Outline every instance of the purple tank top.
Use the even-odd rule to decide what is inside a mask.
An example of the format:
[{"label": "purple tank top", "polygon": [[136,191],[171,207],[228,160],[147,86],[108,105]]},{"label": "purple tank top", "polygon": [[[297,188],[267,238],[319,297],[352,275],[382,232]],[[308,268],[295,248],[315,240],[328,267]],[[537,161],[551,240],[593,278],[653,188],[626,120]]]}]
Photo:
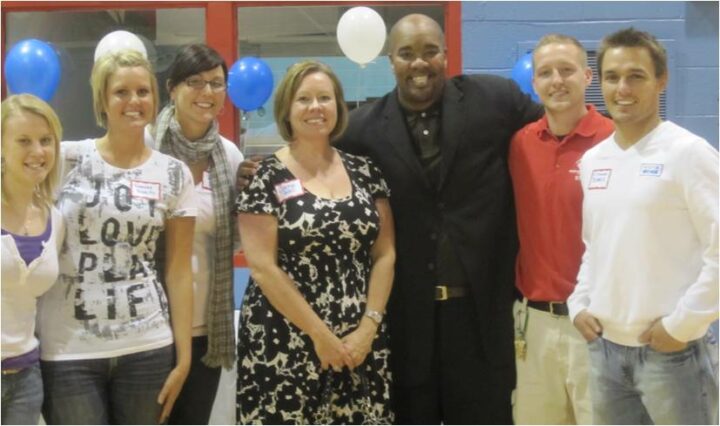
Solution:
[{"label": "purple tank top", "polygon": [[50,216],[45,230],[41,235],[35,236],[26,236],[14,234],[2,229],[2,235],[11,235],[15,241],[16,246],[21,257],[25,262],[27,266],[35,259],[39,257],[42,252],[44,244],[48,241],[52,231],[52,222]]}]

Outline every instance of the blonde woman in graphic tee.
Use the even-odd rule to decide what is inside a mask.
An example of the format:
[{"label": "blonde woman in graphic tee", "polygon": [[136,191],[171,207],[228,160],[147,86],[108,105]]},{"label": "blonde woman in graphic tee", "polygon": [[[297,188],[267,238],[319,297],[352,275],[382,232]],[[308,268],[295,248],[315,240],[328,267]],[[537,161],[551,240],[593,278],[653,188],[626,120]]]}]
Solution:
[{"label": "blonde woman in graphic tee", "polygon": [[[43,413],[48,424],[153,424],[167,417],[189,371],[192,307],[190,257],[195,214],[194,193],[190,172],[183,163],[149,148],[144,144],[144,127],[155,118],[157,107],[157,84],[148,61],[136,51],[122,51],[101,57],[94,65],[91,79],[96,120],[108,130],[102,138],[63,143],[63,185],[56,202],[67,224],[67,237],[60,254],[60,274],[57,284],[43,298],[40,310],[41,355],[45,395]],[[167,254],[166,281],[167,295],[158,280],[153,258],[161,231],[166,233]]]}]

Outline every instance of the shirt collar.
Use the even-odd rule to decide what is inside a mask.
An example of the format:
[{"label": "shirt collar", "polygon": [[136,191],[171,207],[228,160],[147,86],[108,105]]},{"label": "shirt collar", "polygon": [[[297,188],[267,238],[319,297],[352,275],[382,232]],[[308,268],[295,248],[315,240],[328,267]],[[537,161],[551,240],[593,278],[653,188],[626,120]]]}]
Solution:
[{"label": "shirt collar", "polygon": [[401,108],[404,114],[408,119],[412,119],[416,118],[423,117],[423,113],[428,117],[436,117],[440,116],[441,105],[440,101],[434,103],[426,109],[422,111],[414,111],[404,108],[401,104]]},{"label": "shirt collar", "polygon": [[[578,135],[584,137],[591,137],[595,135],[597,131],[597,127],[595,119],[599,113],[597,111],[593,104],[586,104],[587,114],[585,114],[575,128],[564,137],[566,138],[572,135]],[[537,136],[542,139],[551,139],[555,137],[552,133],[549,128],[547,116],[545,114],[538,122]]]}]

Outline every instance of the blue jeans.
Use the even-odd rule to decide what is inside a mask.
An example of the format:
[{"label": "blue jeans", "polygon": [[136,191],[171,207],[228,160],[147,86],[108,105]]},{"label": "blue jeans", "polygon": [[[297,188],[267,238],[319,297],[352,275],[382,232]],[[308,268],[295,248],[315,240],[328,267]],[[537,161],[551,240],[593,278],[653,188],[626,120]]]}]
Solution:
[{"label": "blue jeans", "polygon": [[48,424],[157,424],[162,408],[157,402],[157,398],[168,375],[173,367],[173,347],[170,345],[162,348],[111,358],[65,361],[42,361],[43,382],[45,389],[45,400],[43,406],[43,414]]},{"label": "blue jeans", "polygon": [[711,424],[717,422],[718,398],[718,384],[713,370],[706,340],[702,339],[690,342],[685,350],[669,353],[657,352],[648,346],[638,347],[624,346],[599,338],[589,343],[590,363],[590,387],[593,403],[593,424]]},{"label": "blue jeans", "polygon": [[2,375],[2,399],[1,406],[2,412],[1,417],[3,425],[8,424],[22,424],[37,425],[39,421],[41,407],[43,400],[43,387],[39,363],[33,365],[13,374]]}]

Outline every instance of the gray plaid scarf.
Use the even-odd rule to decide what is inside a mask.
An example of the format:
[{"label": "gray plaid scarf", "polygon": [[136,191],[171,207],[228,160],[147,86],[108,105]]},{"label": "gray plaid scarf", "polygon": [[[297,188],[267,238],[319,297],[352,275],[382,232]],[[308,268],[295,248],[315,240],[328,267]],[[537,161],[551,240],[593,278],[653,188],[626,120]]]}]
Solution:
[{"label": "gray plaid scarf", "polygon": [[216,367],[220,366],[231,369],[235,360],[234,327],[233,270],[233,240],[235,233],[233,208],[234,202],[234,176],[231,172],[223,145],[219,135],[217,121],[213,122],[205,136],[198,140],[192,142],[183,136],[180,126],[175,117],[175,106],[169,103],[159,114],[154,128],[152,132],[157,149],[161,152],[172,156],[188,164],[210,157],[209,166],[210,181],[213,195],[213,203],[216,225],[214,266],[210,271],[209,293],[206,311],[208,334],[208,350],[202,360],[208,367]]}]

